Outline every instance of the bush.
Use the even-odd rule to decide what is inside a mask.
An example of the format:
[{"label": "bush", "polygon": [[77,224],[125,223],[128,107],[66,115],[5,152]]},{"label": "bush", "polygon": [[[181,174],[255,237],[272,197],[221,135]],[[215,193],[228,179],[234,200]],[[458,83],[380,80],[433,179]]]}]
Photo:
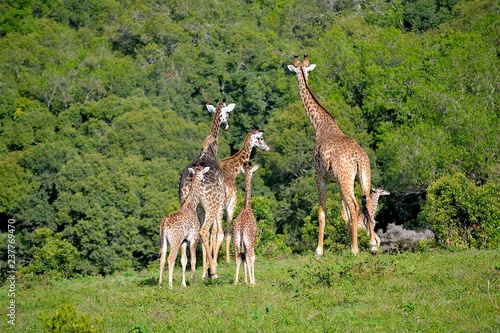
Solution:
[{"label": "bush", "polygon": [[77,266],[80,260],[80,255],[77,249],[69,242],[61,239],[61,234],[54,234],[53,231],[47,228],[35,229],[35,236],[41,245],[42,246],[34,248],[34,254],[33,259],[28,266],[22,269],[20,273],[33,274],[46,274],[53,277],[59,277],[68,278],[74,276],[77,270]]},{"label": "bush", "polygon": [[383,252],[393,252],[410,251],[423,250],[434,243],[434,233],[428,229],[420,232],[412,230],[408,230],[399,225],[389,224],[385,233],[379,233],[381,241],[380,247]]},{"label": "bush", "polygon": [[66,304],[61,307],[52,315],[42,315],[41,320],[42,320],[44,329],[48,332],[59,333],[97,333],[98,331],[92,324],[89,316],[85,315],[78,315],[74,306],[69,304]]},{"label": "bush", "polygon": [[267,258],[274,258],[292,253],[291,249],[287,246],[283,235],[276,234],[276,227],[274,217],[271,209],[272,203],[270,199],[264,196],[256,196],[252,198],[252,208],[257,221],[258,233],[257,247],[256,250],[257,255]]},{"label": "bush", "polygon": [[427,191],[427,199],[422,212],[418,215],[422,224],[427,224],[435,234],[439,244],[448,247],[452,246],[464,249],[472,247],[477,248],[497,248],[500,244],[500,200],[497,195],[500,191],[500,186],[491,180],[482,186],[477,186],[462,173],[457,172],[443,177],[430,184]]}]

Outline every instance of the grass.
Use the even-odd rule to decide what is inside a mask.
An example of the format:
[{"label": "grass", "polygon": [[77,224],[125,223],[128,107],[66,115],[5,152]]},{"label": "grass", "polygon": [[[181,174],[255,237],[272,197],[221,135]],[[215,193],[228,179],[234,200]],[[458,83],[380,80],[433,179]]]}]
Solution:
[{"label": "grass", "polygon": [[[0,332],[43,332],[43,317],[50,318],[64,305],[74,305],[78,316],[86,316],[99,332],[367,332],[500,332],[500,251],[471,251],[462,252],[441,251],[372,256],[364,252],[355,258],[348,252],[337,254],[326,253],[322,259],[317,260],[310,256],[294,256],[279,260],[256,259],[256,286],[252,287],[243,284],[241,273],[240,284],[233,286],[234,264],[219,263],[219,280],[201,281],[201,269],[197,270],[198,283],[184,288],[180,283],[180,265],[175,266],[173,290],[168,288],[168,283],[161,286],[157,284],[158,270],[156,266],[141,272],[128,272],[107,277],[82,277],[69,280],[21,279],[16,282],[16,326],[8,325],[5,307],[0,324]],[[8,304],[8,285],[3,285],[0,290],[1,305]]]}]

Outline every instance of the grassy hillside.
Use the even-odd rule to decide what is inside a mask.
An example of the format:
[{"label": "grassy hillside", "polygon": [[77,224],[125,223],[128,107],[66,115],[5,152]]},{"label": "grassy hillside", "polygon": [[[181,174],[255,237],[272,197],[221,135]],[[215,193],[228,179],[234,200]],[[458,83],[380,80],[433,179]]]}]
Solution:
[{"label": "grassy hillside", "polygon": [[[219,280],[203,282],[198,269],[198,285],[180,286],[180,265],[175,268],[173,289],[157,285],[158,269],[155,265],[139,273],[132,272],[104,277],[86,277],[62,280],[29,280],[17,281],[16,290],[17,317],[15,326],[11,328],[3,314],[0,326],[1,332],[40,332],[44,330],[44,323],[60,324],[65,318],[84,327],[92,324],[97,332],[302,332],[461,332],[497,332],[500,328],[500,251],[470,251],[462,252],[439,251],[435,252],[371,256],[365,252],[354,258],[349,252],[338,254],[327,253],[323,259],[317,260],[310,256],[294,256],[279,260],[264,260],[257,257],[256,268],[257,286],[247,287],[241,280],[239,285],[233,286],[234,264],[221,263],[219,267]],[[2,308],[7,304],[8,286],[2,286],[0,294]]]}]

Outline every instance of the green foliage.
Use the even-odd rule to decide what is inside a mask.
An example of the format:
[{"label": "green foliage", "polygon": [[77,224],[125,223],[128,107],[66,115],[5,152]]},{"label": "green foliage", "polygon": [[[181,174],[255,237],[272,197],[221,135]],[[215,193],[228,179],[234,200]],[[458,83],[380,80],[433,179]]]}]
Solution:
[{"label": "green foliage", "polygon": [[33,259],[30,264],[21,270],[21,274],[26,274],[45,275],[53,277],[58,277],[69,278],[75,275],[77,270],[77,266],[81,259],[79,252],[72,244],[67,241],[62,239],[61,234],[56,234],[51,230],[47,228],[40,228],[35,230],[34,235],[36,237],[36,241],[39,245],[33,250],[34,254]]},{"label": "green foliage", "polygon": [[427,125],[423,123],[411,128],[401,128],[394,132],[387,131],[378,151],[379,155],[379,160],[385,167],[385,171],[383,183],[386,187],[396,191],[406,191],[416,193],[425,191],[429,183],[435,180],[445,172],[450,164],[455,160],[455,152],[450,148],[452,139],[445,133],[436,127]]},{"label": "green foliage", "polygon": [[452,18],[452,9],[455,4],[459,2],[459,0],[403,0],[404,8],[403,10],[404,14],[404,25],[407,30],[418,31],[423,31],[438,27],[438,25]]},{"label": "green foliage", "polygon": [[[0,5],[0,190],[0,218],[15,218],[19,227],[20,263],[31,262],[38,244],[33,231],[42,227],[61,233],[88,261],[80,271],[108,273],[123,269],[146,267],[157,251],[157,227],[163,217],[178,208],[178,179],[180,170],[196,157],[209,130],[212,117],[206,110],[205,103],[224,98],[238,105],[230,117],[231,130],[220,134],[219,158],[227,157],[238,150],[248,130],[257,124],[264,133],[273,151],[255,155],[263,171],[254,178],[262,235],[262,255],[276,257],[290,250],[301,252],[315,247],[317,192],[313,176],[312,155],[314,132],[299,100],[296,80],[285,66],[293,62],[293,54],[308,54],[317,67],[308,80],[317,99],[335,116],[342,130],[361,144],[371,159],[373,185],[388,188],[392,193],[378,216],[379,224],[414,224],[426,200],[427,187],[456,168],[481,187],[478,193],[487,197],[486,188],[495,188],[499,178],[499,142],[500,38],[498,5],[492,0],[346,1],[193,1],[39,0],[3,1]],[[326,235],[331,249],[341,249],[345,242],[331,235],[348,236],[341,222]],[[341,221],[333,194],[330,229]],[[328,192],[336,193],[336,185],[331,185]]]},{"label": "green foliage", "polygon": [[276,234],[276,230],[275,221],[272,210],[272,202],[267,197],[261,196],[254,196],[252,199],[252,209],[257,221],[257,237],[258,237],[257,241],[256,254],[266,258],[276,258],[282,256],[291,254],[291,250],[285,242],[283,235]]},{"label": "green foliage", "polygon": [[2,180],[0,183],[0,213],[12,214],[19,206],[30,194],[33,191],[38,187],[39,182],[30,171],[23,169],[18,162],[19,154],[12,154],[0,161],[0,177]]},{"label": "green foliage", "polygon": [[497,194],[499,189],[498,183],[490,182],[478,187],[462,173],[457,172],[442,177],[429,185],[426,202],[420,215],[423,224],[428,225],[435,234],[438,242],[444,246],[453,246],[461,248],[498,248],[500,244],[500,207]]},{"label": "green foliage", "polygon": [[43,324],[43,328],[45,332],[58,333],[95,333],[99,332],[100,321],[99,323],[93,325],[90,316],[86,315],[78,315],[77,311],[74,305],[70,304],[65,304],[60,307],[52,314],[43,314],[40,318]]}]

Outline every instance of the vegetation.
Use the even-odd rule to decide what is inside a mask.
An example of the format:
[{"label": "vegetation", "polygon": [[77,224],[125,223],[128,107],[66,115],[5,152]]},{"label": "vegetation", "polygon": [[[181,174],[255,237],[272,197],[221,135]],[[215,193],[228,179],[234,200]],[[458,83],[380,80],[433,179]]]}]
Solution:
[{"label": "vegetation", "polygon": [[[180,207],[177,195],[180,171],[199,153],[212,119],[203,104],[224,98],[238,106],[230,117],[231,129],[220,136],[218,157],[225,158],[238,151],[245,135],[255,124],[264,132],[272,152],[257,152],[254,162],[263,170],[254,179],[255,208],[259,222],[259,254],[272,259],[288,253],[304,254],[314,251],[317,234],[317,194],[313,178],[311,151],[315,135],[299,100],[296,79],[286,70],[295,53],[308,54],[317,67],[308,80],[316,97],[335,116],[342,130],[357,140],[368,153],[372,163],[373,185],[384,187],[394,194],[382,200],[377,225],[384,229],[391,223],[415,230],[428,228],[435,233],[437,243],[445,247],[490,249],[499,247],[500,137],[500,9],[496,0],[303,1],[261,0],[256,1],[148,0],[131,1],[103,0],[5,0],[0,6],[0,220],[15,219],[17,264],[25,274],[70,277],[77,275],[109,275],[117,271],[140,270],[155,262],[158,249],[158,226],[163,217]],[[346,230],[340,218],[340,204],[337,185],[329,185],[326,245],[331,251],[343,250],[347,243]],[[7,223],[0,224],[1,239],[8,239]],[[2,251],[2,266],[7,262],[7,253]]]},{"label": "vegetation", "polygon": [[[218,266],[219,280],[198,280],[196,285],[181,286],[181,266],[175,268],[173,289],[157,286],[158,266],[139,272],[129,271],[106,277],[98,276],[56,280],[45,277],[20,281],[18,287],[18,317],[13,332],[146,332],[275,332],[426,332],[496,332],[500,324],[499,306],[500,298],[500,253],[496,250],[471,250],[458,252],[438,251],[371,256],[367,251],[356,257],[346,250],[341,253],[328,253],[319,261],[310,256],[293,255],[279,260],[257,258],[255,269],[256,286],[252,287],[243,284],[233,285],[235,265],[222,263]],[[0,302],[4,304],[8,287],[0,287]],[[1,332],[12,331],[3,319],[0,325]]]}]

